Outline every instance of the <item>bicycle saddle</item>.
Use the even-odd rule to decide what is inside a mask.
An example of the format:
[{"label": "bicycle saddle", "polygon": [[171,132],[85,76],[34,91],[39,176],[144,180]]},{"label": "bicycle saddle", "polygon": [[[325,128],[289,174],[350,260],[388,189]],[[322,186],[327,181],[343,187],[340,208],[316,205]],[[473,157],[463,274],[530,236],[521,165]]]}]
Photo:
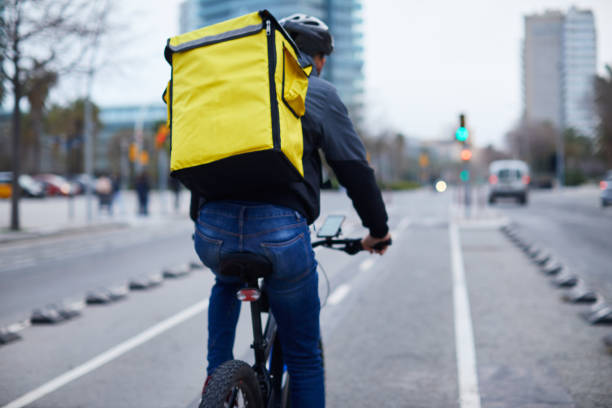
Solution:
[{"label": "bicycle saddle", "polygon": [[264,278],[268,276],[272,273],[272,265],[264,256],[252,253],[244,252],[240,253],[233,253],[225,255],[220,262],[220,274],[228,276],[233,276],[240,277],[243,281],[248,282],[255,280],[259,278]]}]

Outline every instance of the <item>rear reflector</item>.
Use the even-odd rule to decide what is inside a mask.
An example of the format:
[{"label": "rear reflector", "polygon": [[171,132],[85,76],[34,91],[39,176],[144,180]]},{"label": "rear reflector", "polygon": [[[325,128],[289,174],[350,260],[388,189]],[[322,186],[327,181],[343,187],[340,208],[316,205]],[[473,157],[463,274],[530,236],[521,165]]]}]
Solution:
[{"label": "rear reflector", "polygon": [[600,181],[600,188],[601,190],[605,190],[607,187],[607,182],[605,181]]},{"label": "rear reflector", "polygon": [[237,292],[237,297],[240,301],[247,302],[252,302],[256,301],[260,298],[261,294],[261,293],[258,289],[252,288],[244,288],[246,289],[242,289]]},{"label": "rear reflector", "polygon": [[492,184],[497,184],[498,180],[498,177],[496,175],[492,174],[493,175],[490,175],[489,179],[489,183]]}]

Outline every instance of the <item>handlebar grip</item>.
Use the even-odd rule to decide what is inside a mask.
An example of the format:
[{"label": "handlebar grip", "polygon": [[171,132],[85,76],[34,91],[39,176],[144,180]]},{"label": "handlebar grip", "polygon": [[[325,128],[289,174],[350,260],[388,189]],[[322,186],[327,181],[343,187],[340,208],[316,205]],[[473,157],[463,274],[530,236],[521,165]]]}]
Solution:
[{"label": "handlebar grip", "polygon": [[378,243],[373,246],[373,249],[378,250],[382,250],[391,245],[392,244],[392,240],[390,237],[390,239]]}]

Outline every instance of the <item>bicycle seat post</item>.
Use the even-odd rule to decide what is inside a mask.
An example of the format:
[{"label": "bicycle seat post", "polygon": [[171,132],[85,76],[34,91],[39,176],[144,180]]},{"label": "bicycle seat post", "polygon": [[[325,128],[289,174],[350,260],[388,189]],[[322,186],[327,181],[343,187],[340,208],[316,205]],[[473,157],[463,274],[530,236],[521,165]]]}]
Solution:
[{"label": "bicycle seat post", "polygon": [[[259,301],[251,301],[250,304],[254,343],[250,346],[254,349],[255,357],[255,365],[258,367],[265,367],[265,350],[266,346],[263,335],[261,316],[261,309]],[[259,286],[257,280],[247,282],[248,287],[259,290]]]}]

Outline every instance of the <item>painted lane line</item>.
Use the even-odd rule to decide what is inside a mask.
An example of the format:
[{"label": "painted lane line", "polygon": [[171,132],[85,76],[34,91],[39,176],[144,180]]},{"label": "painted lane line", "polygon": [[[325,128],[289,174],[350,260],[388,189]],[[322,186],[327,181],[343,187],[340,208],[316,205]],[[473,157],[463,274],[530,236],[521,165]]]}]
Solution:
[{"label": "painted lane line", "polygon": [[412,222],[412,220],[410,217],[406,216],[400,222],[397,226],[391,233],[392,239],[396,241],[401,237],[403,231],[407,229]]},{"label": "painted lane line", "polygon": [[128,352],[203,311],[208,308],[208,300],[203,300],[191,306],[112,348],[81,365],[59,376],[24,395],[4,406],[1,408],[21,408],[37,400],[71,382],[81,377]]},{"label": "painted lane line", "polygon": [[351,287],[347,284],[342,284],[330,295],[327,301],[327,303],[331,306],[333,306],[339,304],[346,296],[350,291]]},{"label": "painted lane line", "polygon": [[455,325],[455,337],[459,390],[460,408],[481,408],[476,367],[476,359],[472,323],[465,274],[458,229],[456,223],[451,223],[449,228],[453,282],[454,317]]},{"label": "painted lane line", "polygon": [[375,263],[375,259],[369,258],[365,260],[359,265],[360,272],[361,271],[366,271],[370,269],[374,264]]}]

